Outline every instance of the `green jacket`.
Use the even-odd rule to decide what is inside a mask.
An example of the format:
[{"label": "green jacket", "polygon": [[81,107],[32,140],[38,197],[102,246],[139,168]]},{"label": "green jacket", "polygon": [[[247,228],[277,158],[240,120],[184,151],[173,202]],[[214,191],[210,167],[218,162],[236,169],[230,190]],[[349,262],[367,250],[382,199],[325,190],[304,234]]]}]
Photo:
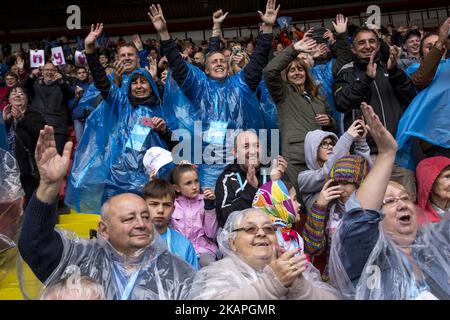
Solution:
[{"label": "green jacket", "polygon": [[[296,58],[299,52],[295,50],[293,46],[289,46],[273,58],[263,71],[265,80],[271,96],[276,104],[278,113],[281,141],[281,153],[291,165],[297,168],[306,169],[304,146],[305,137],[308,132],[318,129],[329,131],[336,132],[337,128],[336,123],[331,116],[331,109],[325,99],[321,100],[311,96],[311,100],[301,93],[296,86],[283,80],[281,73],[288,66],[290,62]],[[329,126],[320,126],[315,123],[315,114],[325,114],[329,115],[331,122]]]}]

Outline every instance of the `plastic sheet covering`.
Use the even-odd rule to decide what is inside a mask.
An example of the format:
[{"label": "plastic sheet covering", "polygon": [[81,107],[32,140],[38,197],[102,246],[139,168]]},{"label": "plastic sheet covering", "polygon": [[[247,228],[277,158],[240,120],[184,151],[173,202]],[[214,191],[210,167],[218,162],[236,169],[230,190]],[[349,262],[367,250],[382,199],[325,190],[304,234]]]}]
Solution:
[{"label": "plastic sheet covering", "polygon": [[[130,104],[127,96],[122,90],[112,83],[109,95],[91,114],[86,122],[86,127],[74,157],[71,171],[68,179],[65,203],[78,212],[89,213],[100,213],[101,204],[111,196],[125,192],[133,192],[142,195],[142,187],[148,182],[149,178],[143,165],[143,158],[147,149],[154,146],[158,146],[167,149],[166,144],[153,129],[142,124],[142,117],[160,117],[165,119],[168,128],[173,131],[176,127],[176,123],[172,114],[164,109],[161,105],[147,106],[140,105],[135,107]],[[158,96],[158,91],[151,77],[145,69],[137,69],[131,76],[136,73],[143,74],[150,82],[153,91]]]},{"label": "plastic sheet covering", "polygon": [[[396,139],[398,144],[398,148],[396,160],[397,164],[408,169],[415,170],[415,164],[412,158],[412,146],[411,137],[416,137],[432,144],[446,148],[450,148],[450,116],[450,79],[450,58],[440,62],[433,81],[430,85],[419,93],[410,104],[400,120],[397,131]],[[411,75],[418,70],[420,64],[415,63],[406,70],[407,74]]]},{"label": "plastic sheet covering", "polygon": [[[67,277],[72,271],[74,265],[80,267],[80,273],[92,278],[102,286],[107,300],[117,300],[121,299],[136,300],[164,300],[187,299],[196,270],[188,264],[168,251],[166,245],[157,232],[154,233],[154,239],[150,245],[140,250],[132,257],[127,257],[115,250],[108,242],[101,238],[92,240],[78,238],[74,233],[62,230],[56,229],[63,241],[63,253],[60,263],[49,278],[36,290],[36,282],[28,281],[28,276],[20,270],[19,277],[23,294],[27,299],[38,299],[45,293],[45,288],[55,284],[60,280]],[[127,296],[126,283],[135,284],[130,286],[130,294]]]},{"label": "plastic sheet covering", "polygon": [[265,122],[265,129],[279,129],[279,123],[276,105],[271,96],[267,87],[265,80],[261,80],[257,88],[257,95],[259,98],[259,102],[264,116]]},{"label": "plastic sheet covering", "polygon": [[[258,130],[266,128],[266,119],[255,94],[245,82],[243,71],[229,77],[224,81],[218,81],[208,78],[206,74],[195,66],[188,65],[188,76],[180,89],[169,73],[165,86],[164,95],[164,105],[173,111],[179,122],[179,128],[186,129],[190,136],[186,141],[191,150],[183,154],[183,159],[188,160],[192,163],[199,164],[199,175],[201,186],[214,188],[217,179],[227,165],[226,161],[232,164],[233,139],[238,132],[227,134],[227,129],[235,130],[250,129]],[[196,126],[197,121],[201,122]]]},{"label": "plastic sheet covering", "polygon": [[339,135],[341,135],[344,133],[343,120],[343,114],[336,110],[334,99],[334,93],[333,89],[334,79],[332,69],[335,59],[331,59],[327,63],[315,65],[311,70],[311,73],[319,88],[321,95],[325,97],[328,104],[332,110],[332,116],[335,120],[338,125]]},{"label": "plastic sheet covering", "polygon": [[17,254],[17,242],[21,226],[23,210],[22,205],[22,198],[24,194],[20,181],[20,174],[17,162],[13,156],[7,151],[0,149],[0,283],[8,273],[15,265]]},{"label": "plastic sheet covering", "polygon": [[[257,211],[264,213],[258,209],[253,208],[234,212],[228,217],[223,229],[220,229],[217,238],[220,252],[224,255],[223,259],[215,262],[206,267],[200,269],[195,278],[191,293],[191,298],[195,300],[198,299],[226,299],[228,294],[240,290],[244,290],[251,284],[258,280],[264,274],[263,270],[256,270],[246,263],[240,255],[232,250],[229,244],[229,239],[233,237],[233,230],[237,228],[242,227],[241,223],[248,214]],[[337,291],[322,281],[318,270],[314,268],[310,263],[307,270],[303,273],[303,277],[314,286],[330,292],[337,295]]]},{"label": "plastic sheet covering", "polygon": [[[421,300],[450,299],[450,220],[446,219],[434,224],[427,224],[419,228],[413,236],[395,234],[384,230],[381,223],[384,217],[381,213],[358,208],[348,211],[339,225],[333,238],[330,256],[330,276],[331,284],[335,286],[346,299],[385,300],[403,300],[416,299]],[[412,218],[413,223],[418,226],[416,218]],[[413,216],[421,208],[416,207]],[[367,260],[363,261],[365,255]]]}]

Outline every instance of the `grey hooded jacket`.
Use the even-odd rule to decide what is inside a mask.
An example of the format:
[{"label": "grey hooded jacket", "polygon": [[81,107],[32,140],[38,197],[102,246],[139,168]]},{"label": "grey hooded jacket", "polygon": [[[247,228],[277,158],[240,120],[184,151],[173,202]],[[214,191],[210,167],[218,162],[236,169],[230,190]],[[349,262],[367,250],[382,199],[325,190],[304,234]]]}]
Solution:
[{"label": "grey hooded jacket", "polygon": [[[299,190],[308,212],[317,198],[335,161],[349,154],[351,146],[354,142],[355,146],[354,151],[356,155],[359,155],[367,159],[371,166],[370,149],[366,141],[367,140],[354,140],[352,136],[346,131],[339,139],[334,133],[321,130],[310,131],[306,136],[304,148],[306,162],[309,169],[300,173],[298,176],[298,180]],[[317,155],[321,142],[328,137],[333,137],[337,142],[333,149],[333,152],[325,163],[321,168],[317,162]]]}]

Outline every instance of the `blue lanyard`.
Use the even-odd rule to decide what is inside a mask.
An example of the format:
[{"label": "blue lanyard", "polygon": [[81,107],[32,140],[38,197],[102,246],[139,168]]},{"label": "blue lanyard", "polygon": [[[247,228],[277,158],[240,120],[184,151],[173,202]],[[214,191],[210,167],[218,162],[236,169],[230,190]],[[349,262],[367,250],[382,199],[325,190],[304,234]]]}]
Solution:
[{"label": "blue lanyard", "polygon": [[128,300],[131,294],[131,292],[134,288],[138,275],[140,270],[139,269],[135,271],[130,278],[125,289],[123,293],[122,292],[121,300]]},{"label": "blue lanyard", "polygon": [[[236,175],[236,177],[240,186],[240,189],[243,189],[244,185],[242,181],[242,177],[241,177],[240,173],[237,172]],[[262,177],[263,175],[263,183],[264,185],[267,181],[267,174],[263,174]]]}]

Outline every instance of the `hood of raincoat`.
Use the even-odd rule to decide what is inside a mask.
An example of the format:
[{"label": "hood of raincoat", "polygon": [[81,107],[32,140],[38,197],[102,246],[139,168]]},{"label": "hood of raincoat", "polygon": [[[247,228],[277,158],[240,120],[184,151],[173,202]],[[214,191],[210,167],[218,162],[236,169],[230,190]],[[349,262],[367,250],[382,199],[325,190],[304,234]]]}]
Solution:
[{"label": "hood of raincoat", "polygon": [[304,148],[307,167],[311,170],[315,170],[319,169],[317,162],[317,156],[319,147],[321,142],[328,137],[332,137],[337,143],[338,139],[336,134],[318,129],[313,131],[308,132],[305,138]]},{"label": "hood of raincoat", "polygon": [[[146,69],[142,68],[138,68],[129,75],[129,80],[127,83],[128,87],[127,89],[127,93],[130,103],[134,106],[146,104],[152,105],[159,104],[160,98],[158,88],[151,75]],[[142,75],[149,81],[152,91],[148,97],[142,98],[137,98],[131,95],[131,84],[134,78],[138,76],[138,75]]]},{"label": "hood of raincoat", "polygon": [[[448,166],[450,166],[450,159],[446,157],[441,156],[437,156],[424,159],[418,165],[416,169],[416,174],[418,189],[418,206],[424,209],[427,215],[437,215],[429,200],[429,196],[433,185],[435,181],[441,172]],[[430,220],[434,220],[430,216]]]}]

